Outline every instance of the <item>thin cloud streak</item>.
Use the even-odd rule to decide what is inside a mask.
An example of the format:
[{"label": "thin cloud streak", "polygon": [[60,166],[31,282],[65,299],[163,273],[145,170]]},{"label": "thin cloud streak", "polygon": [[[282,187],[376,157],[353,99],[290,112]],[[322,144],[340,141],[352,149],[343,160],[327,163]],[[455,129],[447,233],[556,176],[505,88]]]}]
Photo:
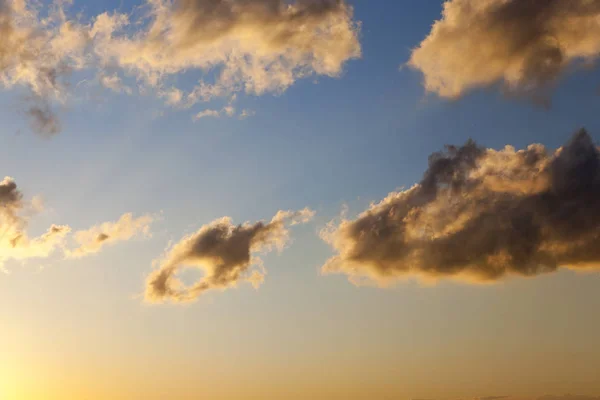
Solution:
[{"label": "thin cloud streak", "polygon": [[98,253],[105,247],[128,241],[138,237],[149,237],[151,224],[156,220],[155,216],[145,215],[136,218],[130,213],[124,214],[116,222],[107,222],[73,233],[71,226],[53,224],[41,235],[37,237],[30,237],[27,232],[30,217],[43,211],[43,207],[39,198],[35,197],[30,201],[25,200],[14,179],[6,176],[0,183],[0,270],[6,272],[5,263],[11,260],[22,262],[32,259],[46,259],[57,253],[61,254],[66,258],[81,258]]},{"label": "thin cloud streak", "polygon": [[85,230],[75,232],[73,237],[78,247],[73,250],[65,251],[68,258],[79,258],[100,252],[106,246],[110,246],[120,242],[128,241],[136,237],[150,237],[150,227],[155,218],[150,215],[145,215],[135,218],[132,213],[123,214],[116,222],[105,222]]}]

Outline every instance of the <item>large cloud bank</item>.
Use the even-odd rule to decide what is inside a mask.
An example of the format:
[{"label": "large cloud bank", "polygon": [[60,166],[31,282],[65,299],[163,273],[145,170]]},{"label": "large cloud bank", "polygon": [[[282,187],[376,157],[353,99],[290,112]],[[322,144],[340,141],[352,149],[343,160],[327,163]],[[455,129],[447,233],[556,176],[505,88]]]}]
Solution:
[{"label": "large cloud bank", "polygon": [[460,147],[448,146],[445,151],[431,154],[428,169],[419,183],[407,190],[392,193],[378,204],[374,204],[354,220],[343,219],[339,224],[332,223],[322,234],[338,253],[323,266],[323,273],[345,273],[355,278],[365,277],[384,282],[402,277],[411,276],[425,279],[456,278],[470,281],[491,282],[510,276],[533,276],[554,271],[561,267],[578,268],[600,267],[600,158],[598,149],[583,129],[561,148],[553,152],[540,145],[532,145],[521,151],[509,146],[501,150],[485,149],[470,141]]}]

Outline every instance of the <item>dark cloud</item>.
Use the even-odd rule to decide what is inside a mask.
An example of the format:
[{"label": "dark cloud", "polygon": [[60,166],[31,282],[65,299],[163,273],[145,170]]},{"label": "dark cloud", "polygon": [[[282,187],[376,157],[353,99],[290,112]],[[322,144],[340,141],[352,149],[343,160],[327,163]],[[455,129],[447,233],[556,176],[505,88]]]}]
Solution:
[{"label": "dark cloud", "polygon": [[17,188],[17,184],[13,179],[9,177],[5,177],[3,181],[0,182],[0,203],[3,207],[7,206],[11,206],[15,204],[19,204],[22,198],[22,194]]},{"label": "dark cloud", "polygon": [[23,206],[23,197],[22,193],[18,190],[16,182],[11,177],[5,177],[0,183],[0,215],[7,220],[3,223],[14,224],[18,224],[20,219],[17,214],[22,208]]},{"label": "dark cloud", "polygon": [[[314,212],[306,209],[296,212],[288,212],[280,211],[269,223],[259,222],[252,224],[233,225],[229,217],[222,218],[202,227],[198,232],[184,238],[170,250],[158,269],[151,273],[146,282],[146,300],[152,302],[161,302],[167,300],[174,302],[192,301],[209,290],[231,288],[244,281],[250,282],[256,287],[264,280],[264,269],[252,270],[253,266],[263,267],[260,258],[256,257],[255,253],[269,251],[276,248],[281,249],[285,246],[289,238],[287,226],[307,222],[313,217]],[[185,287],[176,277],[177,272],[185,266],[199,268],[204,272],[203,278],[191,287]]]},{"label": "dark cloud", "polygon": [[446,150],[432,155],[422,181],[408,190],[391,194],[379,204],[375,204],[353,221],[343,220],[338,226],[332,225],[322,234],[339,253],[322,268],[325,273],[340,273],[381,279],[412,275],[424,278],[452,277],[478,281],[495,281],[510,275],[533,276],[554,271],[560,267],[582,268],[600,265],[600,161],[598,149],[585,131],[581,130],[563,147],[551,154],[542,145],[531,145],[527,149],[518,151],[509,146],[499,151],[481,148],[471,140],[461,147],[447,146]]},{"label": "dark cloud", "polygon": [[98,234],[98,236],[96,238],[96,242],[103,242],[109,239],[110,237],[110,236],[104,233],[100,233],[102,234]]},{"label": "dark cloud", "polygon": [[584,0],[449,0],[444,3],[443,18],[435,23],[428,37],[413,51],[409,64],[424,73],[426,89],[445,97],[456,97],[473,88],[489,86],[502,81],[509,92],[526,95],[538,100],[546,100],[548,91],[569,65],[578,60],[588,61],[596,59],[600,54],[600,2]]}]

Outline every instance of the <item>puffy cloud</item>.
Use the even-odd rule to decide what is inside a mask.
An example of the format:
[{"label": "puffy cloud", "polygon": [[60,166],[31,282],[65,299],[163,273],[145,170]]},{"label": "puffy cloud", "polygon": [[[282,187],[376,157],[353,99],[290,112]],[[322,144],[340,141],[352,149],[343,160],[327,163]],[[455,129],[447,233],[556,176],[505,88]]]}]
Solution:
[{"label": "puffy cloud", "polygon": [[[247,223],[235,226],[229,217],[222,218],[202,227],[195,233],[185,237],[171,248],[160,262],[159,268],[152,272],[147,279],[145,297],[148,302],[161,302],[169,300],[175,303],[192,301],[208,291],[215,289],[225,290],[237,286],[238,283],[246,281],[257,287],[262,283],[265,274],[261,260],[255,253],[268,252],[277,249],[282,250],[289,241],[288,226],[308,222],[313,218],[314,212],[308,209],[295,212],[279,211],[270,222]],[[199,281],[186,288],[176,275],[183,267],[193,267],[202,270],[204,275]]]},{"label": "puffy cloud", "polygon": [[130,213],[122,215],[116,222],[106,222],[85,230],[74,232],[74,239],[78,247],[73,250],[67,250],[67,256],[75,258],[83,257],[92,254],[97,253],[105,246],[115,244],[119,242],[130,240],[135,237],[141,235],[146,237],[150,235],[150,226],[153,222],[155,218],[150,215],[146,215],[136,218]]},{"label": "puffy cloud", "polygon": [[503,83],[509,92],[530,96],[537,100],[545,100],[548,90],[567,68],[576,61],[592,61],[600,55],[600,2],[587,0],[545,0],[541,1],[519,0],[449,0],[444,3],[443,18],[436,22],[427,38],[412,53],[409,65],[423,72],[425,88],[443,97],[457,97],[471,89]]},{"label": "puffy cloud", "polygon": [[[189,70],[203,71],[205,76],[217,75],[214,82],[201,81],[187,96],[184,102],[189,106],[200,100],[209,100],[216,96],[230,96],[239,91],[255,94],[284,91],[298,79],[313,74],[329,76],[339,75],[345,62],[360,56],[361,52],[358,36],[359,25],[353,21],[352,8],[343,0],[297,0],[292,2],[281,0],[148,0],[149,16],[145,30],[128,36],[125,32],[131,25],[128,16],[121,14],[102,14],[97,17],[91,31],[95,44],[95,52],[105,64],[120,66],[151,86],[160,87],[165,77]],[[168,99],[172,102],[181,100],[181,94],[170,90]]]},{"label": "puffy cloud", "polygon": [[445,151],[431,154],[428,169],[419,183],[407,190],[392,193],[380,203],[372,205],[355,220],[342,219],[339,223],[332,222],[322,233],[322,237],[332,245],[338,253],[323,266],[323,273],[345,273],[358,280],[365,277],[383,283],[405,276],[432,279],[447,277],[472,281],[494,282],[510,275],[533,276],[554,271],[559,267],[580,268],[597,268],[600,264],[600,250],[597,244],[600,237],[600,152],[584,130],[575,134],[565,146],[551,153],[541,145],[531,145],[526,149],[517,151],[509,145],[500,151],[478,147],[472,140],[460,147],[448,146]]}]

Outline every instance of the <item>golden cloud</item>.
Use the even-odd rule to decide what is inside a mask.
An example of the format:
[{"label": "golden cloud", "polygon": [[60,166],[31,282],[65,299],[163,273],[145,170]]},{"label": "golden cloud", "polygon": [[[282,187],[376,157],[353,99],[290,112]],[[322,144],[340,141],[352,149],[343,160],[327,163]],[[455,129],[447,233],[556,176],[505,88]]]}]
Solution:
[{"label": "golden cloud", "polygon": [[444,97],[455,98],[470,90],[502,83],[509,92],[531,97],[536,100],[545,100],[552,85],[565,71],[567,67],[577,61],[593,61],[600,55],[600,2],[585,0],[559,0],[537,1],[507,0],[449,0],[444,3],[443,17],[433,25],[430,33],[412,53],[409,65],[423,73],[425,89]]},{"label": "golden cloud", "polygon": [[[264,279],[265,271],[261,260],[255,253],[268,252],[277,249],[282,250],[289,241],[288,226],[308,222],[313,218],[314,212],[308,209],[295,212],[279,211],[269,223],[259,222],[253,224],[247,223],[235,226],[229,217],[222,218],[202,227],[195,233],[185,237],[171,248],[163,259],[159,261],[159,268],[152,272],[147,279],[145,297],[147,301],[156,303],[168,300],[175,303],[193,301],[206,292],[213,289],[225,290],[236,286],[242,282],[248,282],[257,288]],[[193,267],[202,270],[205,275],[191,287],[185,287],[176,275],[183,267]]]},{"label": "golden cloud", "polygon": [[582,129],[563,148],[550,153],[542,145],[533,145],[518,151],[509,146],[499,151],[481,148],[471,141],[460,147],[448,146],[446,151],[430,155],[429,167],[421,181],[410,189],[392,193],[380,203],[374,204],[354,220],[342,219],[340,223],[332,222],[320,235],[338,252],[322,268],[323,273],[343,273],[355,278],[363,277],[384,283],[403,277],[415,277],[426,280],[446,277],[479,282],[494,282],[509,276],[533,276],[554,271],[561,267],[584,268],[600,266],[600,252],[597,244],[600,237],[600,153],[588,134]]}]

